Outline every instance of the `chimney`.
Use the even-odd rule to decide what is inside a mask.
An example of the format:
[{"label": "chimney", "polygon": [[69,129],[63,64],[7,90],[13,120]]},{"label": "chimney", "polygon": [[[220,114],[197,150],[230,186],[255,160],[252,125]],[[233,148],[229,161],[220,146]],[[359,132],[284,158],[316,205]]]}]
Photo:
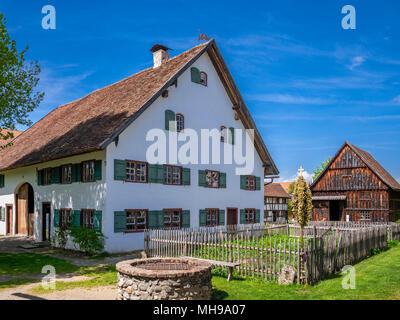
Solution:
[{"label": "chimney", "polygon": [[169,60],[170,56],[167,50],[171,49],[169,48],[159,44],[155,44],[150,50],[152,53],[153,51],[153,59],[154,63],[153,68],[156,68],[160,66],[164,63]]}]

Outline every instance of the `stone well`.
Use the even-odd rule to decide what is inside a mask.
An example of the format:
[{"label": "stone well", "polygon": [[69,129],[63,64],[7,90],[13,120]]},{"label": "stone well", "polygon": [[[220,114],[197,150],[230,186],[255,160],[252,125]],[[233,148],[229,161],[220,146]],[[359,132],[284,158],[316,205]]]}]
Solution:
[{"label": "stone well", "polygon": [[148,258],[123,261],[116,264],[116,268],[118,272],[118,300],[210,300],[212,287],[211,282],[211,271],[212,267],[209,263],[197,261],[185,258]]}]

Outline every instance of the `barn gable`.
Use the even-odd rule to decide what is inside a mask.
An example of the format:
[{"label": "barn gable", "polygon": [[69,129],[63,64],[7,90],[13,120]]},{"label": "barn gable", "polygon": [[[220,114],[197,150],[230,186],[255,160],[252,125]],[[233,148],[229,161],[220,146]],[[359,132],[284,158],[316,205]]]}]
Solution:
[{"label": "barn gable", "polygon": [[338,151],[324,170],[316,180],[312,183],[311,187],[313,202],[313,220],[324,220],[375,221],[373,222],[394,220],[399,207],[398,202],[400,185],[395,180],[369,153],[347,142]]}]

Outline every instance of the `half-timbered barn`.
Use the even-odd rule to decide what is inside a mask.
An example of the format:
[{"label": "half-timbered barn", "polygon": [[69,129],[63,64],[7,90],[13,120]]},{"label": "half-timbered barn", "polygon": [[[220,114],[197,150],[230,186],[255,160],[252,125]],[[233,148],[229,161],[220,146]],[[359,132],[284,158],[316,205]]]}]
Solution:
[{"label": "half-timbered barn", "polygon": [[345,142],[319,177],[313,182],[311,186],[313,205],[313,220],[320,221],[356,221],[371,222],[394,221],[400,211],[400,184],[367,152],[355,146],[348,142]]}]

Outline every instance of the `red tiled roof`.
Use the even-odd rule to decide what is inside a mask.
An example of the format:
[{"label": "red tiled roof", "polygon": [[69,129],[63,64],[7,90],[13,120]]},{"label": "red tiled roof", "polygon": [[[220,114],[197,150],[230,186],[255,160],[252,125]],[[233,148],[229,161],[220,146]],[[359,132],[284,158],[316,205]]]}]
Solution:
[{"label": "red tiled roof", "polygon": [[285,191],[288,192],[289,188],[292,183],[294,183],[294,181],[290,182],[278,182],[276,183],[280,184]]},{"label": "red tiled roof", "polygon": [[5,152],[0,150],[0,170],[15,168],[102,149],[102,145],[116,132],[128,124],[141,113],[143,107],[157,97],[157,93],[184,67],[193,59],[197,58],[206,48],[209,43],[203,43],[171,59],[156,69],[151,67],[111,85],[93,92],[83,98],[58,107],[15,139],[12,146]]},{"label": "red tiled roof", "polygon": [[11,142],[12,141],[24,131],[15,130],[3,129],[1,129],[0,132],[5,135],[9,132],[11,132],[13,134],[13,138],[5,139],[7,140],[0,139],[0,146],[4,146]]},{"label": "red tiled roof", "polygon": [[290,198],[290,196],[284,189],[281,185],[280,183],[271,183],[269,184],[265,184],[264,187],[264,196],[269,197],[288,198]]}]

